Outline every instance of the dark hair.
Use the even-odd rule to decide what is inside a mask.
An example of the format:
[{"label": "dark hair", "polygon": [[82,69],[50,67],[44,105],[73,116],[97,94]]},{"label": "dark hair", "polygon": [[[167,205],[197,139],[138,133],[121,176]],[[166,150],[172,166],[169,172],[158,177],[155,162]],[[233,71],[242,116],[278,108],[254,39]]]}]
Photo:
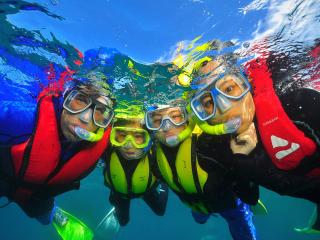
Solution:
[{"label": "dark hair", "polygon": [[101,96],[102,95],[100,91],[97,86],[94,85],[90,83],[80,83],[80,84],[76,86],[76,89],[95,99]]},{"label": "dark hair", "polygon": [[67,91],[64,95],[66,95],[71,91],[75,89],[80,91],[89,96],[90,98],[95,99],[100,98],[98,97],[104,96],[110,99],[112,106],[114,107],[116,103],[116,99],[113,96],[109,88],[105,88],[96,84],[95,84],[91,81],[87,81],[85,82],[74,78],[71,89]]},{"label": "dark hair", "polygon": [[145,128],[144,124],[141,121],[141,119],[133,118],[119,118],[115,119],[115,120],[113,124],[114,127],[119,126],[132,125],[130,124],[139,123],[141,126],[141,128]]}]

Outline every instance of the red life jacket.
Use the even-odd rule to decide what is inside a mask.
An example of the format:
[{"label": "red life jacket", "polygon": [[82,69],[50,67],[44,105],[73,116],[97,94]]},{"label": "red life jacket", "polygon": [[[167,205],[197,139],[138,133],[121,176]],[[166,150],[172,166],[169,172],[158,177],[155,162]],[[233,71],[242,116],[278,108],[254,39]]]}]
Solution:
[{"label": "red life jacket", "polygon": [[40,189],[52,186],[56,186],[70,184],[81,179],[85,175],[89,173],[95,165],[101,155],[108,145],[109,140],[110,128],[106,130],[102,139],[98,142],[94,143],[90,143],[69,159],[61,166],[60,158],[61,150],[61,144],[59,138],[59,133],[58,124],[54,107],[52,95],[44,96],[39,100],[36,126],[32,136],[25,142],[11,147],[11,153],[17,181],[17,188],[13,196],[16,201],[23,202],[27,200],[33,193]]},{"label": "red life jacket", "polygon": [[254,60],[247,64],[249,77],[251,78],[254,92],[253,97],[255,105],[258,128],[264,146],[269,156],[278,168],[284,170],[291,170],[297,167],[303,158],[314,154],[317,148],[316,143],[309,138],[305,136],[303,132],[297,128],[293,122],[289,118],[284,110],[280,101],[275,92],[271,75],[267,66],[266,60],[260,58],[258,61]]}]

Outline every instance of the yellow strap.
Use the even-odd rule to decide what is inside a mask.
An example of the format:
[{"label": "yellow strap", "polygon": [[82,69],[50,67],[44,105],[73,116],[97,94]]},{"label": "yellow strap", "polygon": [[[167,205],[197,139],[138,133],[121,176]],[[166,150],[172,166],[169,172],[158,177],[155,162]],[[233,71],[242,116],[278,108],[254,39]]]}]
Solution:
[{"label": "yellow strap", "polygon": [[[128,194],[128,188],[125,171],[124,170],[121,164],[117,154],[114,152],[113,152],[110,157],[110,176],[112,183],[112,184],[117,192],[119,192],[123,194]],[[108,179],[106,175],[105,177],[107,179]]]}]

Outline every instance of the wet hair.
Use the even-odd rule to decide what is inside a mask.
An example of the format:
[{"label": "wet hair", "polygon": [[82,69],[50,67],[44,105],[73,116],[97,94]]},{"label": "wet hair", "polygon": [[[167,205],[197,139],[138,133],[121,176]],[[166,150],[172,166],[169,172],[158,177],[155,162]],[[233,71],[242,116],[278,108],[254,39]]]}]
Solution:
[{"label": "wet hair", "polygon": [[109,100],[110,98],[110,105],[112,105],[114,107],[116,103],[116,99],[113,96],[109,88],[104,87],[97,84],[95,84],[91,81],[88,81],[84,82],[80,80],[76,79],[74,79],[72,85],[72,87],[68,90],[66,91],[64,95],[66,96],[70,91],[74,90],[78,90],[82,92],[88,96],[93,99],[96,99],[102,96],[107,97]]},{"label": "wet hair", "polygon": [[136,118],[119,118],[115,119],[115,120],[113,124],[114,127],[121,126],[125,126],[134,124],[139,123],[141,127],[141,128],[146,129],[146,128],[144,124],[142,119]]},{"label": "wet hair", "polygon": [[233,53],[226,53],[222,55],[209,55],[198,60],[199,63],[194,66],[192,73],[192,77],[195,78],[199,77],[201,74],[200,72],[201,68],[206,66],[209,62],[216,61],[221,61],[221,63],[218,67],[222,65],[229,69],[234,69],[235,66],[237,66],[237,61],[238,57],[237,54]]},{"label": "wet hair", "polygon": [[90,97],[94,99],[95,99],[101,96],[102,95],[101,92],[98,87],[90,83],[82,83],[77,86],[76,85],[76,89],[84,93]]},{"label": "wet hair", "polygon": [[[192,74],[192,78],[196,78],[200,76],[200,69],[208,64],[209,62],[214,61],[215,57],[216,56],[208,56],[208,59],[205,60],[193,68],[192,72],[191,76]],[[211,59],[211,60],[209,59],[210,57]]]}]

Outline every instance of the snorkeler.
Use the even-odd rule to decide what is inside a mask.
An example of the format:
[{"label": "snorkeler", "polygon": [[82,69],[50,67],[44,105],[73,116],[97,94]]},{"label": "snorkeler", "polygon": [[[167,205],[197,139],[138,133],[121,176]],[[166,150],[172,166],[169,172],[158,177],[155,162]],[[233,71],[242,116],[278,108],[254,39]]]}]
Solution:
[{"label": "snorkeler", "polygon": [[55,205],[54,197],[65,192],[79,188],[81,179],[88,175],[94,168],[99,158],[108,146],[110,130],[109,125],[113,117],[113,111],[114,101],[110,94],[108,89],[95,85],[89,80],[74,80],[70,81],[73,85],[62,94],[46,92],[40,94],[39,100],[31,103],[16,103],[1,101],[0,125],[1,129],[0,168],[0,197],[6,196],[10,202],[16,202],[28,216],[36,219],[43,224],[50,224],[54,219],[54,225],[63,239],[92,239],[92,232],[82,223]]},{"label": "snorkeler", "polygon": [[150,148],[152,144],[149,134],[144,125],[144,117],[130,114],[125,115],[120,115],[116,114],[115,120],[111,131],[110,140],[113,147],[108,149],[103,157],[105,161],[105,167],[104,174],[106,186],[111,189],[109,200],[115,209],[107,215],[109,216],[104,220],[105,224],[99,224],[98,230],[96,236],[101,235],[105,240],[106,235],[102,233],[107,231],[110,238],[111,228],[115,228],[115,235],[119,228],[115,222],[124,227],[129,221],[129,211],[131,199],[139,197],[143,199],[155,214],[159,216],[163,216],[165,212],[168,196],[168,187],[155,178],[152,169],[152,163],[150,157]]},{"label": "snorkeler", "polygon": [[[146,127],[155,134],[156,142],[155,148],[152,152],[157,166],[159,177],[165,181],[174,192],[178,195],[182,202],[192,209],[192,216],[197,223],[204,224],[212,214],[218,213],[227,221],[232,237],[237,240],[253,239],[257,239],[256,232],[252,219],[252,213],[248,204],[240,200],[237,196],[232,182],[228,179],[225,168],[219,164],[215,162],[208,161],[206,157],[198,154],[198,146],[197,135],[192,133],[195,125],[188,117],[185,100],[178,99],[165,105],[155,105],[149,108],[146,114]],[[252,204],[256,204],[259,197],[259,190],[254,186],[248,186],[246,199]]]},{"label": "snorkeler", "polygon": [[[290,91],[278,97],[275,92],[273,85],[272,77],[265,59],[252,60],[247,66],[251,84],[238,67],[230,66],[214,57],[207,57],[193,73],[193,87],[197,89],[190,103],[199,125],[206,134],[202,134],[199,139],[199,152],[212,161],[217,161],[226,168],[231,176],[237,181],[251,181],[280,194],[306,199],[319,204],[320,200],[319,162],[320,158],[319,145],[320,127],[320,114],[316,114],[320,101],[320,95],[318,91],[312,89],[302,88]],[[300,231],[307,232],[320,228],[318,220],[314,225]],[[229,123],[234,123],[234,131],[224,131]]]}]

